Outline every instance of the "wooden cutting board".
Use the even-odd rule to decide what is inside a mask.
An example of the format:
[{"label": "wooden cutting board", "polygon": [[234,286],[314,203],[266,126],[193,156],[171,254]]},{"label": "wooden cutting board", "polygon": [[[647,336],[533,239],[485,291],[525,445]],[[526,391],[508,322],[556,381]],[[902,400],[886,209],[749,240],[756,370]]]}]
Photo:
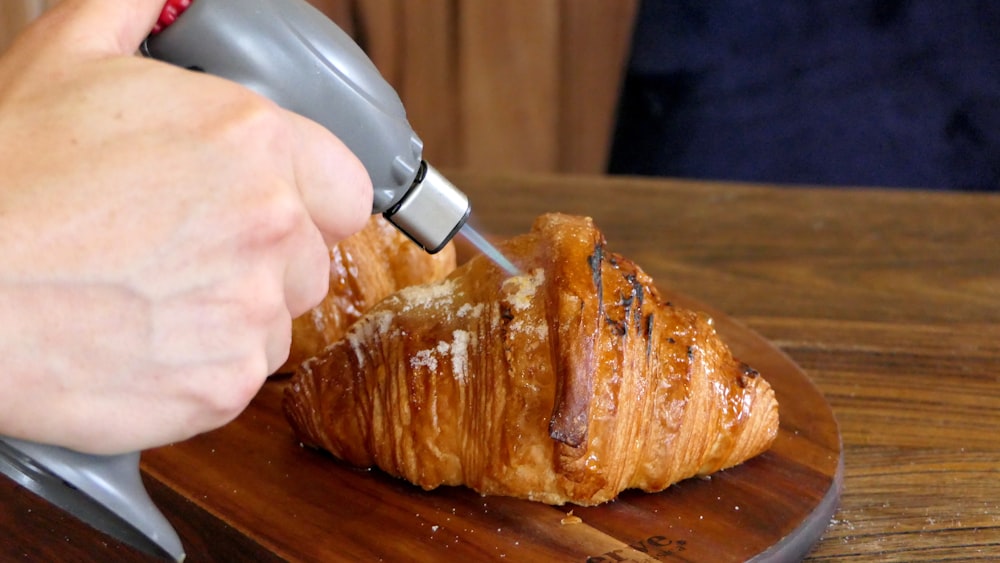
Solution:
[{"label": "wooden cutting board", "polygon": [[284,380],[271,380],[243,414],[226,427],[179,444],[145,452],[142,467],[150,493],[180,533],[192,561],[214,560],[371,561],[509,560],[514,561],[702,561],[787,560],[802,557],[819,538],[836,508],[842,481],[841,445],[837,424],[825,399],[793,361],[758,335],[722,314],[682,296],[663,294],[676,303],[710,312],[718,329],[737,356],[757,368],[772,385],[780,403],[781,428],[772,449],[757,458],[707,479],[686,480],[657,495],[628,491],[615,501],[596,507],[555,507],[528,501],[480,495],[458,486],[427,492],[377,471],[353,470],[324,453],[299,447],[279,409]]}]

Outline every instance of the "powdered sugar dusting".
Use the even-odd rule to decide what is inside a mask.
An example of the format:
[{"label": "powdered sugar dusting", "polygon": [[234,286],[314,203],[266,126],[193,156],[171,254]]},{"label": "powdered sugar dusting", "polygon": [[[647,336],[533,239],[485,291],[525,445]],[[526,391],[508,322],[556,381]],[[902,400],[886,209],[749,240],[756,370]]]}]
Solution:
[{"label": "powdered sugar dusting", "polygon": [[321,307],[314,307],[310,312],[310,317],[312,321],[314,327],[319,331],[324,331],[326,326],[324,315]]},{"label": "powdered sugar dusting", "polygon": [[532,272],[530,276],[526,275],[511,277],[504,283],[506,290],[508,285],[515,285],[511,294],[506,300],[511,306],[514,318],[507,327],[511,332],[518,332],[532,336],[534,341],[539,341],[548,337],[548,326],[543,317],[522,314],[530,308],[538,289],[544,282],[544,269],[538,268]]},{"label": "powdered sugar dusting", "polygon": [[424,367],[432,371],[436,371],[437,367],[437,358],[434,350],[420,350],[410,359],[410,364],[413,369]]},{"label": "powdered sugar dusting", "polygon": [[481,302],[475,305],[464,303],[455,314],[460,318],[469,317],[475,319],[481,316],[484,306]]},{"label": "powdered sugar dusting", "polygon": [[544,269],[538,267],[530,275],[523,275],[513,276],[505,280],[503,285],[506,291],[511,284],[515,286],[514,290],[508,299],[509,302],[515,311],[521,311],[530,307],[532,298],[545,279]]},{"label": "powdered sugar dusting", "polygon": [[355,355],[359,368],[365,365],[364,351],[365,347],[365,342],[371,340],[376,334],[381,335],[385,335],[390,329],[393,317],[392,311],[378,311],[370,314],[364,317],[354,324],[347,332],[346,337]]},{"label": "powdered sugar dusting", "polygon": [[532,336],[534,342],[548,337],[548,326],[544,318],[531,319],[534,322],[527,322],[523,319],[519,318],[509,324],[509,329],[513,332],[521,332]]},{"label": "powdered sugar dusting", "polygon": [[463,330],[455,330],[453,333],[453,341],[451,347],[451,356],[453,372],[454,376],[460,383],[464,383],[468,377],[468,351],[470,339],[470,333]]},{"label": "powdered sugar dusting", "polygon": [[412,355],[410,359],[410,365],[412,369],[425,368],[431,371],[437,370],[440,361],[450,361],[453,376],[460,383],[465,383],[468,378],[469,358],[468,353],[469,345],[476,336],[465,330],[453,330],[452,335],[452,342],[440,341],[432,348],[421,350]]},{"label": "powdered sugar dusting", "polygon": [[401,302],[400,312],[405,313],[410,310],[417,308],[440,307],[447,307],[451,305],[455,287],[455,280],[446,280],[439,283],[411,286],[404,288],[396,293],[393,297]]},{"label": "powdered sugar dusting", "polygon": [[[446,280],[439,283],[411,286],[402,289],[386,298],[385,307],[371,311],[360,319],[348,330],[346,337],[355,355],[359,368],[365,365],[365,350],[366,342],[372,342],[376,337],[384,339],[392,337],[393,320],[397,314],[403,314],[415,309],[431,308],[447,310],[452,304],[455,291],[455,280]],[[450,346],[448,342],[442,342],[434,349],[420,351],[411,357],[410,363],[413,368],[425,367],[433,371],[438,368],[438,358],[449,352]],[[465,314],[479,314],[474,308],[464,310]]]}]

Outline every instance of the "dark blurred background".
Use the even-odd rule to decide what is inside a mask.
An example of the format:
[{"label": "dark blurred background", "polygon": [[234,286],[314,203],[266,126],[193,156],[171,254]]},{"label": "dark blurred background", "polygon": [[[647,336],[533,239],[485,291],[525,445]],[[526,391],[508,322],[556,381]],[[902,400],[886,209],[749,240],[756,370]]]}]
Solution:
[{"label": "dark blurred background", "polygon": [[1000,191],[1000,2],[993,0],[831,0],[809,1],[755,0],[643,0],[640,8],[609,167],[615,173],[763,182]]}]

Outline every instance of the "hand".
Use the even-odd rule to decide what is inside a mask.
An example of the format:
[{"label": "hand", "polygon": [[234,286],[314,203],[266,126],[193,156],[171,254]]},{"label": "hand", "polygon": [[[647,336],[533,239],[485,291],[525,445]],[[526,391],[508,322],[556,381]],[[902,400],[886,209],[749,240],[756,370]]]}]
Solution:
[{"label": "hand", "polygon": [[283,110],[239,85],[133,55],[163,6],[163,0],[65,0],[25,31],[0,60],[0,352],[5,364],[0,380],[0,434],[64,446],[91,453],[118,453],[173,442],[219,426],[236,416],[288,354],[292,319],[323,299],[329,279],[328,245],[360,229],[371,213],[371,184],[365,171],[348,149],[320,125]]}]

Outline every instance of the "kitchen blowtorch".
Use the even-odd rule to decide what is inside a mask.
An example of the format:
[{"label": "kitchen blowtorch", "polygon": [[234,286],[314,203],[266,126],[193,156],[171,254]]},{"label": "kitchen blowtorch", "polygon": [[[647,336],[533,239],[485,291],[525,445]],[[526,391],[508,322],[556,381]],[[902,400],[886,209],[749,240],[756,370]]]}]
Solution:
[{"label": "kitchen blowtorch", "polygon": [[[142,44],[142,55],[236,81],[288,109],[318,122],[337,136],[363,163],[373,182],[373,213],[379,213],[428,253],[439,252],[460,230],[471,243],[511,275],[520,271],[483,237],[466,224],[471,210],[467,197],[422,158],[423,143],[409,125],[401,100],[359,46],[339,27],[304,0],[188,0],[168,2],[169,20]],[[0,436],[0,472],[89,524],[148,553],[178,561],[185,557],[178,535],[147,494],[141,480],[138,452],[114,456],[89,455],[62,448]]]},{"label": "kitchen blowtorch", "polygon": [[[361,160],[373,183],[373,213],[379,213],[425,250],[435,254],[465,226],[471,210],[467,197],[422,158],[423,143],[408,123],[404,107],[396,91],[387,83],[373,63],[349,35],[305,0],[195,0],[164,28],[151,35],[140,48],[144,55],[180,66],[233,80],[281,105],[320,124],[336,135]],[[473,233],[467,240],[511,273],[518,270],[485,239]]]}]

